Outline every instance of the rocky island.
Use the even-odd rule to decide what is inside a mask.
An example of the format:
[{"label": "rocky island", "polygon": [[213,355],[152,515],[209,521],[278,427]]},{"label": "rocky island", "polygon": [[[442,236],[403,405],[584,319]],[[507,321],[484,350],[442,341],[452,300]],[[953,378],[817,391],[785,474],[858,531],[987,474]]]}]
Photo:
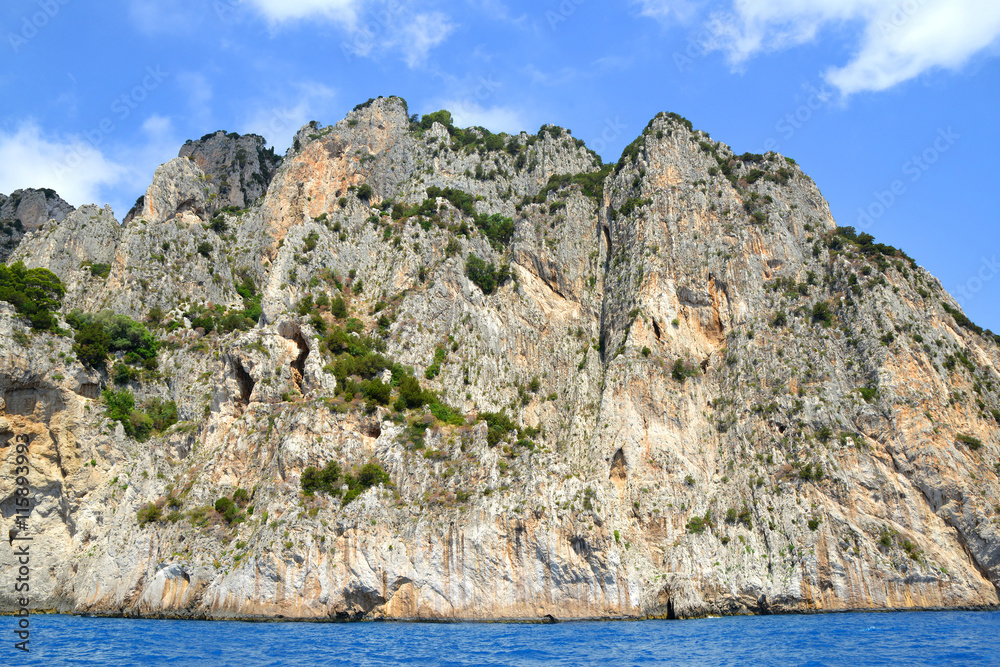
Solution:
[{"label": "rocky island", "polygon": [[[939,282],[904,252],[835,222],[819,189],[792,159],[772,153],[737,155],[677,114],[660,113],[612,166],[559,126],[513,136],[455,127],[448,112],[410,117],[405,101],[390,96],[360,105],[335,125],[302,127],[285,157],[275,155],[260,136],[215,133],[184,145],[121,222],[109,208],[69,206],[52,191],[20,191],[0,202],[0,503],[5,531],[16,529],[18,476],[32,489],[32,609],[94,614],[184,618],[398,619],[684,618],[702,615],[903,608],[997,607],[1000,578],[1000,337],[973,324]],[[5,582],[16,569],[13,535],[0,554]],[[0,608],[13,612],[18,604],[9,586],[0,593]],[[19,442],[28,442],[27,471],[18,471]]]}]

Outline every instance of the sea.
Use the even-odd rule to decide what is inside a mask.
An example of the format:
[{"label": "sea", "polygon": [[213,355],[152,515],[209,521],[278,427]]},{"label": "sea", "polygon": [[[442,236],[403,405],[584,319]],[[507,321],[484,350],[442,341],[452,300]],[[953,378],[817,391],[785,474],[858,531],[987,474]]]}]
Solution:
[{"label": "sea", "polygon": [[0,646],[0,665],[108,665],[115,666],[204,665],[220,667],[345,665],[599,665],[607,667],[639,665],[1000,665],[1000,612],[942,611],[727,617],[679,621],[566,622],[550,624],[489,623],[411,623],[389,622],[335,623],[263,623],[118,619],[51,615],[30,617],[29,653],[15,649],[17,618],[0,617],[4,646]]}]

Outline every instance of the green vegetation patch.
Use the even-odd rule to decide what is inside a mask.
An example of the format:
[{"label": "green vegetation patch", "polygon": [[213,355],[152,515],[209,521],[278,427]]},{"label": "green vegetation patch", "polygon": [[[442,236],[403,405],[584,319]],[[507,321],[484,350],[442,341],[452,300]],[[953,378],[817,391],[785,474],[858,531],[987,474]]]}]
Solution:
[{"label": "green vegetation patch", "polygon": [[370,488],[383,484],[387,486],[392,485],[388,474],[378,463],[372,462],[367,463],[354,473],[343,473],[339,464],[335,461],[330,461],[322,470],[310,466],[304,470],[300,479],[301,488],[307,496],[311,496],[318,492],[337,497],[341,497],[345,506]]},{"label": "green vegetation patch", "polygon": [[65,290],[59,278],[49,270],[40,268],[27,269],[21,261],[8,266],[0,263],[0,300],[10,303],[20,315],[26,318],[34,330],[56,330],[57,326],[56,320],[52,312],[60,307]]}]

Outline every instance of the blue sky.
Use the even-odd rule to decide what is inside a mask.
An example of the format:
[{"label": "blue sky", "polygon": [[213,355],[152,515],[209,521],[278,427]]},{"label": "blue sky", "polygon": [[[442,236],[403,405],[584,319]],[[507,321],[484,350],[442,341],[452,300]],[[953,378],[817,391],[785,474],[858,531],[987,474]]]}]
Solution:
[{"label": "blue sky", "polygon": [[994,0],[558,0],[531,2],[516,0],[107,0],[97,9],[82,0],[7,0],[0,9],[0,193],[23,187],[53,187],[72,204],[110,203],[120,217],[146,188],[157,165],[175,156],[183,141],[217,130],[257,132],[283,152],[297,128],[312,119],[331,124],[368,97],[396,94],[407,99],[412,114],[450,108],[460,125],[483,125],[494,131],[532,131],[549,122],[567,127],[611,162],[658,111],[675,111],[740,152],[774,149],[795,158],[817,182],[841,225],[855,225],[904,250],[938,276],[975,322],[1000,332],[1000,189],[997,185],[1000,142],[1000,4]]}]

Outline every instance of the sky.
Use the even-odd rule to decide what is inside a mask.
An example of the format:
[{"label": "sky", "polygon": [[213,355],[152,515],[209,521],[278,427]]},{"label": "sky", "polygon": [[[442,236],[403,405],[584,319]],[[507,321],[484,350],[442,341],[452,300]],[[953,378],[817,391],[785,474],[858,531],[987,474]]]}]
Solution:
[{"label": "sky", "polygon": [[535,131],[546,122],[566,127],[611,163],[659,111],[675,111],[738,152],[775,150],[796,160],[820,187],[840,225],[852,225],[902,249],[939,278],[976,323],[1000,332],[1000,121],[1000,1],[982,0],[415,0],[105,0],[99,4],[80,0],[5,0],[0,13],[0,193],[27,187],[51,187],[72,204],[110,204],[120,219],[147,187],[157,166],[175,156],[183,142],[217,130],[258,133],[282,153],[299,127],[312,120],[329,125],[372,96],[397,95],[407,99],[411,114],[449,109],[460,126],[482,125],[495,132]]}]

